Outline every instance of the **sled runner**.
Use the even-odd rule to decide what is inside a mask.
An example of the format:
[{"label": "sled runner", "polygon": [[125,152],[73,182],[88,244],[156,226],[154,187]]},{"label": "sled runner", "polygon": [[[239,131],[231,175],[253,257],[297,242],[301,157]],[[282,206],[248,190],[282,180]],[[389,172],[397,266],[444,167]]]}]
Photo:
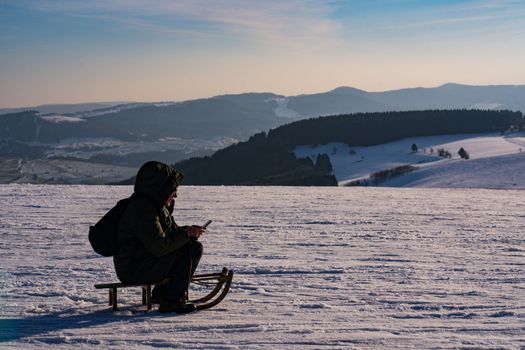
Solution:
[{"label": "sled runner", "polygon": [[[190,299],[188,303],[194,305],[194,310],[202,310],[210,308],[221,302],[225,297],[229,291],[232,282],[233,272],[224,267],[221,273],[216,273],[204,274],[198,275],[194,275],[191,281],[194,284],[206,287],[213,288],[208,294],[202,297],[194,299]],[[112,283],[108,283],[104,284],[95,284],[96,289],[109,289],[109,305],[112,306],[112,310],[114,311],[118,310],[117,303],[117,292],[119,288],[138,287],[142,287],[142,305],[147,305],[147,310],[151,310],[152,308],[151,284],[134,284]]]}]

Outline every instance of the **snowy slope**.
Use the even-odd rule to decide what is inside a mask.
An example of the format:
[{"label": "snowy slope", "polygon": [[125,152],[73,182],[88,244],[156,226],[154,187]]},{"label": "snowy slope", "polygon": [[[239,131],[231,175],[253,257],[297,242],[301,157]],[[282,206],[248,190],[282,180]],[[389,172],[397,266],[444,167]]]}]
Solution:
[{"label": "snowy slope", "polygon": [[235,273],[232,291],[222,303],[213,309],[189,315],[160,315],[157,311],[133,314],[130,310],[141,310],[140,291],[126,291],[118,296],[125,308],[115,314],[109,310],[106,293],[93,288],[94,283],[115,280],[111,259],[99,257],[92,252],[87,241],[87,229],[118,199],[130,194],[131,187],[84,186],[0,185],[0,349],[151,349],[155,348],[206,349],[523,349],[525,345],[525,243],[523,236],[525,205],[522,191],[355,188],[217,187],[181,187],[175,213],[180,224],[202,223],[209,218],[214,220],[204,238],[205,252],[199,271],[216,271],[223,266],[233,268]]},{"label": "snowy slope", "polygon": [[[407,164],[410,164],[422,169],[398,179],[380,184],[385,186],[462,187],[497,188],[510,188],[514,187],[525,188],[525,176],[520,176],[525,171],[525,133],[514,133],[505,135],[492,134],[445,135],[437,136],[408,138],[390,143],[367,147],[349,147],[344,144],[335,143],[313,147],[309,146],[300,146],[295,149],[296,156],[314,158],[321,153],[327,153],[330,157],[334,174],[341,185],[360,179],[366,178],[372,173]],[[452,179],[452,173],[449,182],[443,180],[444,174],[449,171],[453,173],[454,178],[471,179],[463,184]],[[452,159],[443,159],[436,154],[439,148],[447,150],[452,154]],[[469,153],[471,159],[459,161],[458,150],[462,147]],[[412,152],[410,146],[415,143],[418,147],[418,152]],[[437,182],[430,179],[422,180],[430,176],[442,178]],[[417,184],[409,179],[418,178]],[[501,186],[502,182],[509,186]]]},{"label": "snowy slope", "polygon": [[525,189],[525,152],[513,154],[482,158],[467,161],[461,160],[456,160],[432,163],[422,167],[418,170],[384,182],[380,185],[391,187],[427,187],[450,188],[462,188]]}]

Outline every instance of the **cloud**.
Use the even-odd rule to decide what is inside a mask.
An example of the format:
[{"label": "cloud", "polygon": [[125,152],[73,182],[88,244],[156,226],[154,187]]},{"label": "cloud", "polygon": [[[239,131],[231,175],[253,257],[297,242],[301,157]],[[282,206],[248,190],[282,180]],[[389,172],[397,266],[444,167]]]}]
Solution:
[{"label": "cloud", "polygon": [[470,28],[469,34],[482,33],[490,32],[494,33],[499,32],[502,36],[507,30],[509,26],[525,25],[525,0],[476,0],[474,1],[460,1],[450,4],[442,4],[436,3],[433,5],[404,13],[402,20],[393,21],[389,27],[393,29],[398,28],[407,28],[409,29],[420,28],[424,31],[426,27],[439,27],[442,31],[451,30],[460,31],[466,28]]},{"label": "cloud", "polygon": [[525,4],[525,0],[478,0],[476,1],[472,1],[462,5],[463,8],[470,9],[511,9],[522,8]]},{"label": "cloud", "polygon": [[[334,43],[342,26],[331,17],[337,6],[337,1],[328,2],[321,0],[267,0],[263,1],[251,0],[217,0],[213,1],[199,0],[108,0],[19,0],[16,5],[36,11],[48,12],[114,22],[139,30],[187,35],[216,37],[222,35],[227,35],[285,45],[297,45],[314,43]],[[1,5],[6,0],[0,0]]]},{"label": "cloud", "polygon": [[440,25],[455,24],[460,24],[474,22],[481,22],[489,20],[499,19],[501,16],[492,15],[492,16],[489,15],[485,16],[474,16],[456,17],[452,17],[436,19],[431,19],[423,21],[417,22],[408,23],[398,26],[399,27],[409,28],[412,27],[423,27]]}]

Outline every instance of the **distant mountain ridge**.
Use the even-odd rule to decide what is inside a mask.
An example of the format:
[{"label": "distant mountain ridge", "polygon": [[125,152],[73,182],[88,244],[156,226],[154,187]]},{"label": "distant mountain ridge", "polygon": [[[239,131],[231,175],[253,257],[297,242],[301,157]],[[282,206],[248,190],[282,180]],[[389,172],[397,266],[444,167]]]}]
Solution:
[{"label": "distant mountain ridge", "polygon": [[289,108],[298,112],[304,117],[313,117],[321,115],[366,112],[406,111],[415,110],[438,109],[493,109],[502,110],[525,111],[525,85],[510,85],[476,86],[449,83],[433,88],[411,88],[379,92],[369,92],[351,87],[339,87],[328,92],[310,95],[305,95],[289,97]]},{"label": "distant mountain ridge", "polygon": [[[251,93],[220,95],[215,97],[177,102],[135,103],[120,104],[102,103],[71,105],[54,105],[40,106],[44,110],[30,109],[38,111],[30,122],[23,122],[8,114],[0,114],[0,138],[49,143],[73,137],[115,137],[119,139],[149,141],[164,137],[207,138],[224,136],[245,139],[254,134],[296,120],[313,117],[342,114],[374,112],[452,109],[477,109],[525,111],[525,85],[473,86],[449,83],[435,88],[411,88],[381,92],[369,92],[351,87],[340,87],[324,93],[308,94],[287,97],[271,93]],[[98,108],[67,113],[61,111],[92,107]],[[21,113],[20,118],[27,117],[28,113]]]},{"label": "distant mountain ridge", "polygon": [[36,110],[40,112],[45,114],[50,113],[78,113],[78,112],[110,108],[119,105],[129,104],[131,102],[125,101],[118,102],[94,102],[66,104],[52,104],[40,105],[28,107],[6,108],[0,108],[0,114],[16,113],[25,111],[30,110]]},{"label": "distant mountain ridge", "polygon": [[[525,85],[473,86],[449,83],[435,88],[412,88],[380,92],[369,92],[351,87],[340,87],[324,93],[284,96],[269,92],[255,93],[231,94],[179,102],[133,103],[105,103],[45,106],[41,110],[29,109],[19,113],[0,114],[0,156],[8,159],[7,164],[17,164],[16,160],[51,159],[81,160],[87,162],[136,167],[146,160],[155,159],[172,163],[195,156],[207,155],[234,143],[246,140],[252,135],[272,129],[288,123],[319,116],[396,111],[468,109],[525,111]],[[16,169],[10,169],[9,174],[14,173]]]},{"label": "distant mountain ridge", "polygon": [[407,88],[375,92],[370,92],[353,87],[341,86],[329,91],[325,92],[287,96],[267,92],[218,95],[210,98],[204,98],[175,102],[170,101],[162,102],[104,102],[73,104],[66,104],[44,105],[22,108],[0,109],[0,114],[15,113],[34,109],[42,114],[56,113],[73,114],[84,116],[89,116],[92,111],[99,115],[114,113],[112,108],[129,109],[152,106],[160,108],[182,103],[201,101],[227,100],[244,107],[278,117],[278,100],[286,100],[287,108],[300,118],[324,115],[364,112],[402,111],[432,109],[456,109],[467,108],[520,110],[525,112],[525,85],[470,85],[454,83],[447,83],[440,86],[427,88],[421,87]]}]

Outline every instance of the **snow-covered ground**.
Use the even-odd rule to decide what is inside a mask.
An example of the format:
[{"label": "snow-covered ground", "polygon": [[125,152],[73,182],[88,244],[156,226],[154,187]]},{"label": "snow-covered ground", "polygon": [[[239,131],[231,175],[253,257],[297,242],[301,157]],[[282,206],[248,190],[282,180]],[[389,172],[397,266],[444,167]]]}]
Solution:
[{"label": "snow-covered ground", "polygon": [[277,104],[277,108],[274,108],[274,112],[275,116],[279,117],[288,118],[300,118],[300,115],[295,111],[289,108],[288,107],[288,102],[289,102],[288,98],[277,98],[273,99],[267,100],[268,101],[274,100]]},{"label": "snow-covered ground", "polygon": [[97,155],[114,155],[112,156],[127,155],[137,153],[178,151],[188,154],[199,151],[215,151],[240,141],[230,137],[217,137],[210,139],[185,139],[174,137],[165,137],[156,141],[144,142],[128,142],[112,138],[71,138],[65,139],[56,144],[53,144],[49,151],[46,152],[46,158],[59,157],[66,157],[82,159],[88,159]]},{"label": "snow-covered ground", "polygon": [[85,122],[86,120],[81,118],[69,116],[58,114],[52,114],[48,115],[40,116],[40,118],[50,122],[59,123],[72,123]]},{"label": "snow-covered ground", "polygon": [[79,160],[61,159],[42,159],[24,160],[20,159],[18,167],[19,175],[17,179],[12,182],[21,183],[41,183],[45,181],[47,183],[69,183],[73,184],[84,183],[96,184],[115,183],[133,177],[137,171],[137,167],[112,165],[97,163],[93,163]]},{"label": "snow-covered ground", "polygon": [[525,189],[525,151],[520,153],[482,158],[467,161],[461,160],[449,160],[426,164],[417,170],[381,183],[381,186],[392,187],[413,187],[456,188],[516,189]]},{"label": "snow-covered ground", "polygon": [[201,223],[214,219],[202,241],[206,250],[199,271],[212,272],[226,266],[235,270],[232,292],[214,309],[187,315],[162,315],[157,312],[131,313],[141,308],[139,291],[125,291],[119,297],[125,308],[113,314],[107,305],[107,293],[93,289],[93,283],[115,281],[111,259],[100,257],[91,251],[87,238],[88,228],[118,199],[130,194],[132,187],[16,185],[0,185],[0,348],[5,349],[79,348],[150,349],[155,348],[280,349],[525,349],[525,205],[523,191],[437,189],[258,187],[181,187],[175,213],[179,224]]},{"label": "snow-covered ground", "polygon": [[13,157],[0,157],[0,183],[41,183],[92,184],[113,183],[128,179],[136,174],[138,166],[129,166],[111,165],[104,163],[97,163],[89,159],[98,156],[105,156],[116,157],[144,153],[160,153],[168,156],[174,151],[174,161],[180,158],[183,153],[189,158],[200,152],[211,153],[240,141],[230,137],[217,137],[210,139],[184,139],[173,137],[166,137],[150,142],[127,142],[112,138],[68,138],[54,144],[44,144],[36,142],[28,143],[32,146],[48,147],[45,153],[45,158],[37,159],[28,159]]},{"label": "snow-covered ground", "polygon": [[[340,185],[344,185],[355,180],[367,178],[371,174],[378,171],[394,168],[406,164],[410,164],[421,169],[392,181],[381,183],[382,186],[464,187],[487,188],[525,188],[525,152],[525,133],[514,133],[505,135],[495,134],[443,135],[437,136],[408,138],[385,144],[367,147],[349,147],[345,144],[335,143],[313,147],[309,146],[301,146],[294,149],[297,157],[310,157],[315,160],[318,154],[324,153],[329,155],[333,167],[333,171]],[[452,155],[452,159],[443,159],[436,154],[438,149],[448,150]],[[470,160],[461,160],[458,154],[459,148],[464,148],[469,154]],[[411,152],[412,143],[417,145],[418,152]],[[420,180],[415,183],[414,179]]]}]

